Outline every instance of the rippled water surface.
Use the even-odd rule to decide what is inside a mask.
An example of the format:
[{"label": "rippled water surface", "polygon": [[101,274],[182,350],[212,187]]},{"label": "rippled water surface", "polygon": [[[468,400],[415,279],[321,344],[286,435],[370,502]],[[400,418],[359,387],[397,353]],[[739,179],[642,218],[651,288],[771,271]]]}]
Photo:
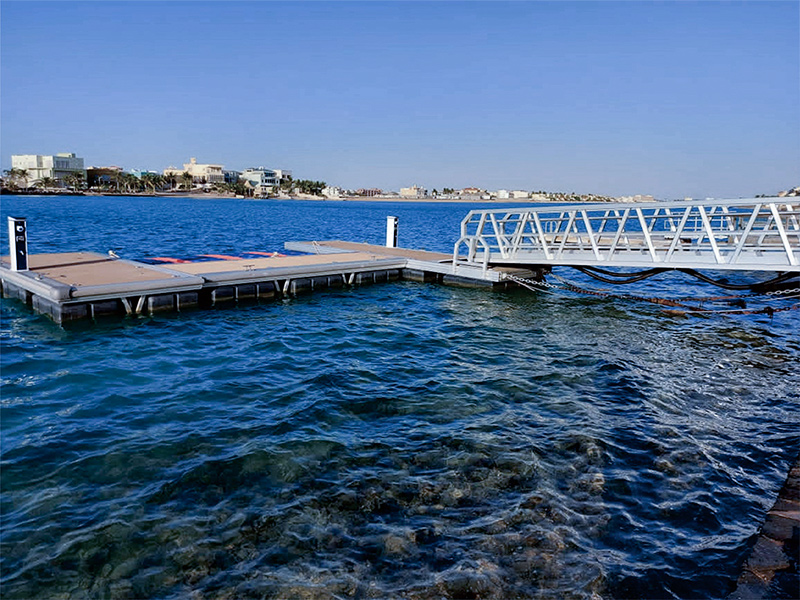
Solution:
[{"label": "rippled water surface", "polygon": [[[397,282],[222,309],[58,327],[12,300],[2,300],[2,594],[4,598],[348,598],[718,598],[732,591],[741,561],[800,447],[798,310],[767,316],[674,317],[651,305],[523,291],[496,292]],[[400,245],[450,251],[468,206],[330,202],[2,197],[2,214],[29,217],[30,252],[113,249],[129,257],[281,249],[284,241],[337,238],[380,243],[388,213],[400,217]],[[687,294],[709,289],[667,277],[634,289]]]}]

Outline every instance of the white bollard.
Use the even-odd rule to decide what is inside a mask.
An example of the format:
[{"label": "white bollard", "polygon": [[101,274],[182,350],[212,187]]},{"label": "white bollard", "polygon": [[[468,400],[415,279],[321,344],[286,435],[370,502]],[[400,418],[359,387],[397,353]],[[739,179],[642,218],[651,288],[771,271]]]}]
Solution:
[{"label": "white bollard", "polygon": [[27,229],[26,218],[19,218],[8,216],[8,223],[11,271],[28,271]]},{"label": "white bollard", "polygon": [[393,248],[397,247],[398,225],[398,218],[394,216],[387,216],[386,241],[386,247]]}]

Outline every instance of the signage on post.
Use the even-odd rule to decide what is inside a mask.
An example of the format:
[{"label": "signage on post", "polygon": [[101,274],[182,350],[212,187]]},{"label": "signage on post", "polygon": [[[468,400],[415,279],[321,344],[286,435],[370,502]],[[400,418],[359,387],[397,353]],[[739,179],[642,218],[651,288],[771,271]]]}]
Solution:
[{"label": "signage on post", "polygon": [[19,218],[8,216],[8,222],[11,271],[28,271],[27,229],[26,218]]},{"label": "signage on post", "polygon": [[398,224],[398,218],[394,216],[387,216],[386,243],[386,247],[393,248],[397,247],[397,238],[398,234],[397,230]]}]

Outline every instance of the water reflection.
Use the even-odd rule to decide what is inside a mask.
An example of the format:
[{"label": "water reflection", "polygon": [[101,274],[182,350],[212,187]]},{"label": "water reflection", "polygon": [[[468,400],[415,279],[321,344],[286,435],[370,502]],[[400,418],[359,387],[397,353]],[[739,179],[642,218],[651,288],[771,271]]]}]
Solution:
[{"label": "water reflection", "polygon": [[58,328],[11,302],[2,301],[2,478],[0,562],[3,597],[268,597],[541,598],[716,597],[733,588],[738,563],[800,445],[796,375],[800,345],[796,324],[790,316],[674,318],[654,306],[524,292],[493,293],[399,282],[229,309]]}]

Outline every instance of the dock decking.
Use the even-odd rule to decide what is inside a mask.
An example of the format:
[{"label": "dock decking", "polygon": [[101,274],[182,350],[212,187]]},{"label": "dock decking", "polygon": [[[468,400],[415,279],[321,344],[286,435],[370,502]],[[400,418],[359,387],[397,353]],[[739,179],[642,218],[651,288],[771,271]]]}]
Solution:
[{"label": "dock decking", "polygon": [[29,270],[15,271],[11,269],[9,257],[0,258],[0,280],[3,297],[17,298],[58,323],[110,315],[131,315],[205,307],[243,300],[256,300],[294,295],[319,289],[407,279],[415,281],[467,286],[504,287],[515,284],[504,279],[507,271],[524,278],[540,276],[535,270],[502,268],[486,270],[472,267],[454,268],[449,254],[338,241],[286,243],[288,249],[310,252],[305,255],[173,263],[155,265],[89,252],[29,255]]}]

